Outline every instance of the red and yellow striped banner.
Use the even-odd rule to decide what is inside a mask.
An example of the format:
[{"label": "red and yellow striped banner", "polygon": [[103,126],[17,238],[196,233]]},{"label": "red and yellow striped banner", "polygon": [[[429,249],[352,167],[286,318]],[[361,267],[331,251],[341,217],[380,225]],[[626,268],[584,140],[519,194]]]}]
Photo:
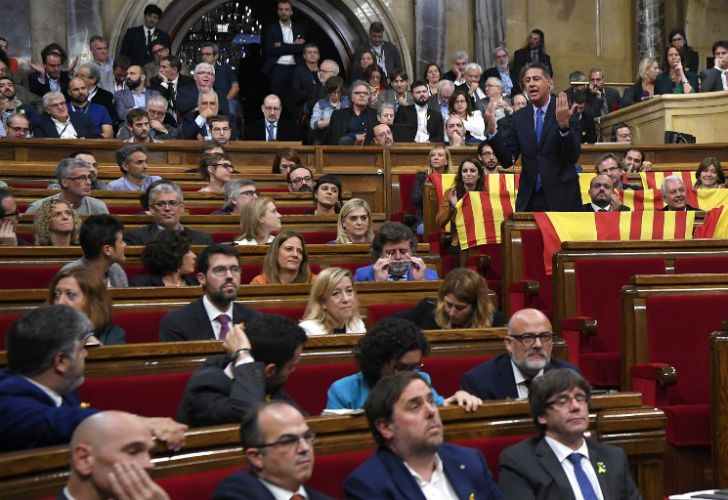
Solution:
[{"label": "red and yellow striped banner", "polygon": [[460,247],[463,250],[476,246],[492,243],[500,243],[501,239],[500,224],[514,212],[515,198],[509,191],[494,191],[471,192],[466,194],[457,204],[456,226]]},{"label": "red and yellow striped banner", "polygon": [[693,171],[677,171],[673,172],[669,171],[651,171],[649,172],[640,172],[639,174],[641,178],[642,184],[645,189],[649,189],[660,190],[664,178],[671,175],[675,175],[682,178],[684,184],[687,187],[693,186],[695,180]]},{"label": "red and yellow striped banner", "polygon": [[724,205],[707,211],[705,217],[703,224],[695,229],[695,238],[728,239],[728,210]]}]

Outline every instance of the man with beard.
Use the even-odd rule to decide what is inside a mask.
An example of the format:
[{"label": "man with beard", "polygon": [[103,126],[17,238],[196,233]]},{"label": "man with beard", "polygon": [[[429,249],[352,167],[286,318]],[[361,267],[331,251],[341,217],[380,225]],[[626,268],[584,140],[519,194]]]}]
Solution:
[{"label": "man with beard", "polygon": [[520,86],[521,70],[529,64],[540,63],[547,67],[549,77],[553,77],[553,73],[549,54],[545,54],[545,36],[542,30],[538,29],[533,29],[529,34],[526,46],[516,51],[514,55],[512,75],[517,80],[516,85]]},{"label": "man with beard", "polygon": [[530,384],[534,378],[554,368],[568,368],[578,371],[577,368],[563,361],[551,358],[553,335],[550,320],[538,309],[523,309],[513,314],[508,324],[508,332],[504,340],[507,353],[498,356],[473,368],[464,374],[459,383],[462,389],[484,400],[503,399],[507,398],[520,399],[528,397]]},{"label": "man with beard", "polygon": [[[241,322],[249,324],[259,316],[258,312],[235,302],[240,284],[241,271],[239,251],[233,246],[218,244],[210,244],[197,257],[196,262],[197,278],[205,293],[202,298],[165,315],[160,324],[160,341],[211,340],[224,340],[229,334],[239,336],[235,329],[240,327]],[[246,341],[240,340],[237,350],[246,347]],[[240,350],[237,355],[244,354]]]},{"label": "man with beard", "polygon": [[400,106],[395,115],[395,124],[405,124],[417,126],[409,142],[425,143],[426,142],[439,143],[443,142],[444,136],[444,128],[442,116],[438,110],[431,109],[428,104],[429,98],[427,85],[423,80],[418,80],[412,84],[411,89],[414,106]]},{"label": "man with beard", "polygon": [[480,80],[480,88],[485,91],[485,83],[489,77],[494,77],[498,78],[502,81],[503,96],[507,97],[516,94],[520,91],[517,75],[511,74],[509,55],[508,49],[504,46],[497,46],[493,53],[493,59],[495,62],[495,66],[486,69],[483,73]]},{"label": "man with beard", "polygon": [[70,80],[67,93],[71,101],[67,103],[69,113],[80,113],[85,114],[91,118],[97,128],[97,132],[102,138],[109,139],[113,138],[113,128],[111,116],[104,106],[96,104],[90,102],[88,88],[84,79],[77,77]]},{"label": "man with beard", "polygon": [[[76,76],[82,79],[87,86],[88,100],[91,103],[103,106],[107,111],[112,119],[115,113],[114,98],[114,94],[99,86],[99,80],[103,75],[97,64],[92,62],[87,62],[77,66],[76,71]],[[113,73],[109,73],[111,80],[110,85],[113,90]]]},{"label": "man with beard", "polygon": [[303,345],[306,340],[306,332],[290,319],[277,315],[261,315],[245,325],[236,324],[232,326],[223,343],[226,354],[212,356],[205,361],[204,365],[193,373],[188,383],[177,414],[177,420],[193,427],[239,422],[247,410],[264,401],[280,400],[296,404],[282,389],[288,378],[300,361]]},{"label": "man with beard", "polygon": [[129,110],[136,108],[146,108],[149,100],[152,96],[159,95],[157,91],[146,88],[146,75],[140,65],[133,65],[128,68],[126,82],[127,89],[115,92],[115,100],[117,117],[121,122],[125,121]]},{"label": "man with beard", "polygon": [[345,498],[351,499],[394,498],[426,498],[452,499],[476,498],[489,500],[502,498],[482,454],[476,449],[444,443],[444,431],[438,408],[433,399],[431,387],[416,370],[404,370],[382,378],[371,390],[365,404],[365,413],[374,438],[379,446],[375,454],[351,473],[344,483]]},{"label": "man with beard", "polygon": [[[159,181],[161,177],[147,175],[148,165],[148,152],[145,146],[141,144],[127,144],[115,151],[115,158],[121,172],[122,176],[108,184],[106,189],[113,191],[146,191],[152,183]],[[133,110],[130,113],[138,111],[146,113],[144,110]],[[133,124],[136,128],[138,121]],[[147,130],[148,128],[148,116],[147,118]]]},{"label": "man with beard", "polygon": [[122,41],[119,53],[129,59],[131,64],[142,66],[153,60],[151,49],[152,45],[156,42],[162,43],[168,48],[171,44],[170,38],[168,34],[157,27],[162,14],[161,8],[153,4],[148,4],[144,10],[144,21],[143,25],[128,28]]},{"label": "man with beard", "polygon": [[151,136],[151,127],[150,116],[147,110],[139,108],[136,108],[129,111],[126,120],[126,126],[130,133],[130,137],[123,142],[128,143],[160,143],[161,141]]},{"label": "man with beard", "polygon": [[38,113],[35,107],[30,104],[24,102],[18,97],[15,84],[10,76],[0,76],[0,120],[5,124],[8,117],[13,114],[26,114],[30,122],[36,121],[38,117]]},{"label": "man with beard", "polygon": [[477,157],[482,163],[486,174],[498,174],[498,161],[493,151],[493,148],[485,141],[479,142]]},{"label": "man with beard", "polygon": [[620,203],[619,199],[615,194],[612,181],[608,175],[598,175],[591,180],[590,184],[589,195],[592,202],[584,204],[583,209],[586,212],[630,211],[629,207]]},{"label": "man with beard", "polygon": [[[392,88],[385,91],[381,102],[388,103],[394,105],[395,111],[401,106],[410,106],[414,104],[412,93],[408,89],[408,82],[409,78],[407,73],[403,70],[396,70],[391,76],[390,84]],[[432,106],[433,108],[437,108],[437,106]]]},{"label": "man with beard", "polygon": [[301,165],[298,165],[287,173],[287,181],[289,185],[289,192],[312,192],[314,183],[313,179],[313,175],[310,169]]},{"label": "man with beard", "polygon": [[[4,417],[0,421],[0,451],[4,452],[69,443],[76,427],[86,418],[98,412],[97,409],[82,407],[77,391],[84,381],[84,370],[87,353],[85,345],[86,339],[93,334],[93,326],[84,314],[66,305],[45,305],[32,310],[16,321],[10,328],[7,335],[7,369],[0,371],[0,411]],[[177,423],[168,418],[141,418],[156,439],[166,442],[169,449],[178,450],[184,445],[184,432],[188,427]]]}]

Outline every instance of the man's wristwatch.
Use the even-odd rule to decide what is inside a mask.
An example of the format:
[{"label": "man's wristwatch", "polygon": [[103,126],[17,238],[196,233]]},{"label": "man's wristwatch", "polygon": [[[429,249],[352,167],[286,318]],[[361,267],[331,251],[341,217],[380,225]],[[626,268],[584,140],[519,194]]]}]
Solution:
[{"label": "man's wristwatch", "polygon": [[230,356],[230,360],[233,364],[234,363],[236,362],[241,352],[245,353],[250,354],[250,348],[241,348],[237,350]]}]

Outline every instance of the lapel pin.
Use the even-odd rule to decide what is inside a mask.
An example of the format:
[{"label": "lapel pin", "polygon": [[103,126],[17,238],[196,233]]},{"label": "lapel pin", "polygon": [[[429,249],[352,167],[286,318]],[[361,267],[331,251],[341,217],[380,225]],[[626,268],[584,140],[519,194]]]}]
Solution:
[{"label": "lapel pin", "polygon": [[597,470],[598,474],[604,474],[608,471],[604,462],[599,461],[598,463],[597,461]]},{"label": "lapel pin", "polygon": [[461,470],[464,470],[465,469],[465,465],[464,464],[460,464],[460,466],[459,466]]}]

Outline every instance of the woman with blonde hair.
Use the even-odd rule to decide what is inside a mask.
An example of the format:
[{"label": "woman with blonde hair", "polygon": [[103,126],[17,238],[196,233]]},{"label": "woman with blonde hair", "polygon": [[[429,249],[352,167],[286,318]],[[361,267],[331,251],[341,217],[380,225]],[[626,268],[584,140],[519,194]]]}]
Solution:
[{"label": "woman with blonde hair", "polygon": [[332,242],[338,244],[363,243],[370,244],[374,236],[371,221],[371,210],[369,205],[365,200],[357,198],[352,198],[343,205],[339,214],[337,226],[337,239]]},{"label": "woman with blonde hair", "polygon": [[502,313],[496,310],[489,296],[489,289],[486,281],[481,275],[474,271],[466,268],[456,268],[446,276],[438,292],[437,299],[423,299],[416,307],[393,315],[411,321],[423,330],[442,329],[484,328],[504,325],[505,321]]},{"label": "woman with blonde hair", "polygon": [[316,275],[312,273],[309,264],[309,258],[303,235],[294,231],[284,231],[276,236],[265,256],[263,264],[263,273],[254,277],[251,281],[251,285],[299,283],[311,283],[316,279]]},{"label": "woman with blonde hair", "polygon": [[98,274],[84,267],[71,267],[58,273],[50,284],[47,301],[49,304],[69,306],[85,314],[93,324],[94,330],[93,335],[87,339],[87,345],[102,344],[125,344],[125,331],[118,326],[112,324],[112,304],[106,288],[106,283]]},{"label": "woman with blonde hair", "polygon": [[655,94],[655,82],[660,72],[659,64],[656,58],[650,57],[645,57],[640,62],[638,68],[638,79],[636,83],[625,90],[622,99],[622,107],[631,105],[653,97]]},{"label": "woman with blonde hair", "polygon": [[65,201],[60,199],[49,199],[42,203],[34,218],[34,227],[35,237],[34,244],[37,246],[70,246],[79,244],[79,233],[81,224],[81,220],[74,208]]},{"label": "woman with blonde hair", "polygon": [[429,175],[434,173],[439,174],[448,174],[452,161],[450,152],[445,145],[441,144],[431,148],[428,154],[428,163],[427,170],[422,172],[417,173],[414,181],[411,199],[416,208],[416,230],[417,234],[424,234],[423,215],[423,200],[424,186]]},{"label": "woman with blonde hair", "polygon": [[352,274],[349,270],[336,267],[331,267],[323,270],[312,285],[306,310],[303,321],[299,324],[309,336],[316,336],[334,333],[366,333],[366,328],[360,316],[357,296],[353,284]]},{"label": "woman with blonde hair", "polygon": [[240,214],[240,225],[242,233],[238,240],[234,242],[239,245],[264,245],[272,243],[275,238],[271,233],[281,230],[281,215],[278,211],[275,204],[271,198],[267,197],[259,197],[254,199],[244,206]]}]

